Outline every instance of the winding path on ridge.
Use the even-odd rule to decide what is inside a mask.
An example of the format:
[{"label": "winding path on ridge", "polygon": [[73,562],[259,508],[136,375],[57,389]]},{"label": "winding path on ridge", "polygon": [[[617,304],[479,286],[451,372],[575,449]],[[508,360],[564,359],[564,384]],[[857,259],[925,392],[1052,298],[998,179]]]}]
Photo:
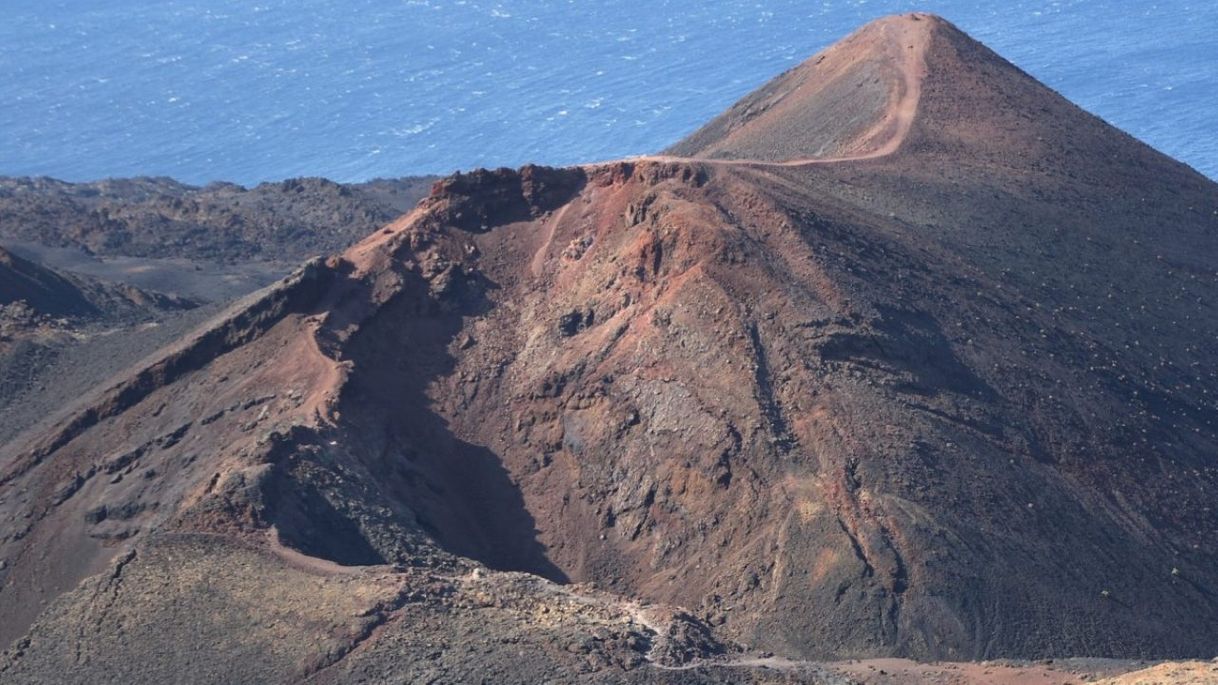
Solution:
[{"label": "winding path on ridge", "polygon": [[[896,53],[900,56],[896,61],[901,83],[893,89],[897,96],[875,123],[855,139],[865,141],[881,133],[890,126],[894,129],[885,142],[871,150],[857,154],[832,157],[813,157],[776,161],[756,159],[722,159],[706,157],[687,157],[667,155],[643,155],[608,161],[577,165],[582,168],[593,168],[621,162],[693,163],[726,166],[793,167],[860,161],[885,157],[897,152],[905,140],[915,120],[922,92],[922,84],[927,72],[925,58],[930,36],[929,22],[911,14],[915,21],[890,22],[880,27],[888,41],[897,47]],[[901,50],[899,46],[908,43],[910,50]]]}]

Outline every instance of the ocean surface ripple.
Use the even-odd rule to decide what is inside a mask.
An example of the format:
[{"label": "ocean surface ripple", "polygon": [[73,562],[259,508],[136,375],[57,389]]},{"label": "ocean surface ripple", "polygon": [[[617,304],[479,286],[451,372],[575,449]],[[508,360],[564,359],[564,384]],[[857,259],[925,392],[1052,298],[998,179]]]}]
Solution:
[{"label": "ocean surface ripple", "polygon": [[1122,0],[1018,0],[1006,3],[797,0],[683,0],[391,0],[110,0],[8,0],[0,37],[0,175],[51,175],[71,181],[134,175],[166,175],[197,184],[221,179],[244,183],[316,174],[342,181],[453,171],[462,167],[579,163],[658,151],[694,129],[742,95],[876,16],[913,10],[937,12],[1086,109],[1208,175],[1218,179],[1218,3],[1175,0],[1150,3]]}]

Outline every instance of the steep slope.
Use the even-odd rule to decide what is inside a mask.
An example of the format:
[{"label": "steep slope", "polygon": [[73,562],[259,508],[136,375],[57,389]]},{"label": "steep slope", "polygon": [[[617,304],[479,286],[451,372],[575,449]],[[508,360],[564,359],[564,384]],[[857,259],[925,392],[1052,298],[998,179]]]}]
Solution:
[{"label": "steep slope", "polygon": [[[442,180],[413,213],[245,302],[64,414],[56,426],[0,450],[0,641],[19,639],[6,668],[33,680],[78,645],[99,661],[172,669],[174,647],[199,634],[225,660],[244,648],[223,638],[233,617],[294,632],[259,631],[248,643],[297,647],[263,669],[224,673],[226,680],[461,678],[461,659],[415,653],[428,640],[466,647],[509,675],[521,659],[512,639],[539,646],[522,682],[560,672],[570,679],[769,678],[741,663],[731,673],[663,670],[724,657],[744,645],[794,658],[903,655],[921,658],[1211,655],[1218,647],[1218,514],[1214,510],[1218,405],[1212,337],[1218,326],[1218,186],[1079,110],[940,19],[923,15],[884,20],[828,54],[825,69],[872,63],[917,83],[853,102],[811,67],[791,108],[862,113],[868,129],[913,114],[881,143],[844,118],[809,148],[762,114],[736,128],[775,152],[736,160],[655,158],[577,168],[479,171]],[[277,599],[267,578],[303,566],[315,574],[349,574],[363,610],[341,604],[303,617],[306,593]],[[599,606],[615,627],[586,647],[550,652],[535,635],[588,635],[590,619],[570,606]],[[149,583],[189,596],[197,621],[183,626]],[[127,641],[124,625],[165,625],[155,648]],[[599,585],[611,595],[521,578],[507,570]],[[376,619],[341,632],[332,625],[355,610]],[[889,50],[910,40],[924,72]],[[790,74],[763,94],[792,88]],[[465,584],[484,577],[483,595]],[[265,573],[228,573],[265,564]]]},{"label": "steep slope", "polygon": [[22,301],[37,311],[50,315],[84,315],[95,314],[99,311],[78,286],[61,275],[13,255],[0,247],[0,306]]},{"label": "steep slope", "polygon": [[128,314],[141,309],[175,309],[193,306],[189,301],[125,286],[99,283],[86,278],[62,274],[19,257],[0,247],[0,306],[22,302],[36,312],[47,316],[92,318]]},{"label": "steep slope", "polygon": [[934,18],[915,15],[877,20],[756,90],[685,139],[664,151],[672,156],[718,159],[748,159],[775,162],[812,159],[825,160],[875,157],[894,152],[911,125],[925,71],[924,54]]},{"label": "steep slope", "polygon": [[0,442],[7,441],[18,430],[29,425],[43,414],[43,407],[57,404],[56,397],[75,397],[79,388],[47,387],[48,371],[59,362],[66,351],[91,347],[88,368],[104,368],[107,361],[95,355],[119,333],[130,331],[142,338],[154,337],[148,329],[196,308],[194,301],[176,296],[166,295],[121,284],[105,283],[76,274],[61,272],[19,257],[0,247]]},{"label": "steep slope", "polygon": [[[11,251],[0,266],[0,306],[0,321],[0,443],[37,424],[51,412],[186,332],[230,301],[276,281],[295,269],[303,258],[340,250],[414,206],[435,179],[408,178],[342,185],[314,177],[267,183],[248,189],[224,182],[196,188],[163,178],[112,179],[86,183],[67,183],[47,178],[0,178],[0,239]],[[187,311],[181,305],[207,305]]]}]

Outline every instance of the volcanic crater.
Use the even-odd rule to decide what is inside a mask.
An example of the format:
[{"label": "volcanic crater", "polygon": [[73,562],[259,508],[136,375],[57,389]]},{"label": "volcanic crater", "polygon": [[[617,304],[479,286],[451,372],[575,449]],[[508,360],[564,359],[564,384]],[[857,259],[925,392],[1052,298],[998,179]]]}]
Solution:
[{"label": "volcanic crater", "polygon": [[1,449],[0,642],[14,645],[0,671],[16,681],[93,673],[151,682],[180,666],[184,640],[203,634],[201,681],[387,682],[394,678],[685,682],[829,679],[812,660],[890,657],[941,660],[1083,656],[1131,658],[1209,657],[1218,647],[1218,515],[1211,504],[1218,484],[1218,387],[1211,343],[1218,326],[1218,185],[1084,112],[938,17],[918,13],[879,20],[774,80],[660,155],[576,167],[479,170],[439,180],[416,208],[339,254],[312,260]]}]

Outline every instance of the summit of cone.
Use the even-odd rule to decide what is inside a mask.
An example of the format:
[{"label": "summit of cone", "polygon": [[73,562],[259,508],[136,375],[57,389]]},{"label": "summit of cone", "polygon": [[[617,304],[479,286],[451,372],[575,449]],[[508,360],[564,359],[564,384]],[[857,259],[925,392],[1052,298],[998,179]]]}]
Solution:
[{"label": "summit of cone", "polygon": [[755,90],[686,138],[666,150],[663,154],[682,157],[780,162],[866,158],[891,153],[899,147],[908,132],[916,112],[926,68],[925,57],[934,32],[955,29],[934,15],[910,14],[876,20]]},{"label": "summit of cone", "polygon": [[1176,174],[1182,166],[1084,111],[939,16],[922,12],[878,18],[753,91],[709,122],[657,155],[656,159],[694,159],[745,164],[768,163],[788,166],[870,160],[897,155],[946,155],[965,162],[983,163],[1026,172],[1088,174],[1099,170],[1124,175],[1131,166],[1170,166]]}]

